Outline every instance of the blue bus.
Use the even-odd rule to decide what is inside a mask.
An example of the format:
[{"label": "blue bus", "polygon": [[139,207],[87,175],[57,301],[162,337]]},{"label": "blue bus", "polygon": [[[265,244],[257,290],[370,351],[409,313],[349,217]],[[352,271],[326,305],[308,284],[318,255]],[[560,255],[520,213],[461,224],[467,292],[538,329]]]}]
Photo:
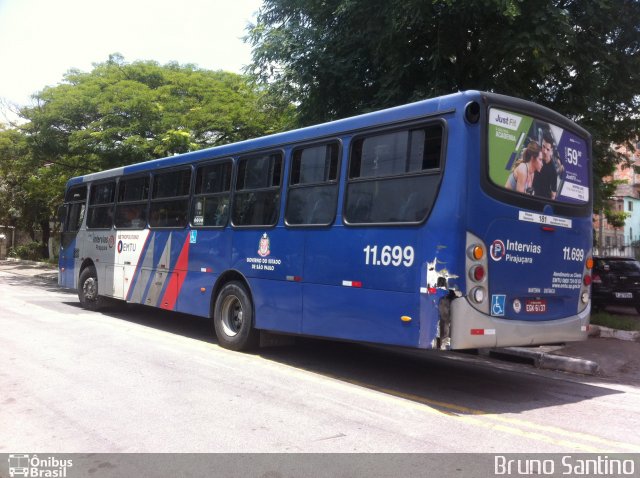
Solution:
[{"label": "blue bus", "polygon": [[210,318],[220,345],[237,351],[257,346],[263,333],[300,335],[429,349],[460,349],[539,344],[583,340],[587,335],[590,310],[590,269],[592,265],[592,167],[590,135],[575,123],[547,108],[523,100],[485,92],[466,91],[305,128],[72,178],[66,186],[59,278],[60,285],[77,290],[82,307],[99,309],[110,298]]}]

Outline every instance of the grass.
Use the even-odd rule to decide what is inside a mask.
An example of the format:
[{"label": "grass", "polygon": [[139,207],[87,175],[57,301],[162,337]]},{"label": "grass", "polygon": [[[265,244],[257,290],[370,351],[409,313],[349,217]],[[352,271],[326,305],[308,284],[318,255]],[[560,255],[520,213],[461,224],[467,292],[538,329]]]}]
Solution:
[{"label": "grass", "polygon": [[640,330],[640,317],[635,316],[612,314],[605,311],[601,311],[596,313],[592,313],[590,323],[614,329],[632,331]]}]

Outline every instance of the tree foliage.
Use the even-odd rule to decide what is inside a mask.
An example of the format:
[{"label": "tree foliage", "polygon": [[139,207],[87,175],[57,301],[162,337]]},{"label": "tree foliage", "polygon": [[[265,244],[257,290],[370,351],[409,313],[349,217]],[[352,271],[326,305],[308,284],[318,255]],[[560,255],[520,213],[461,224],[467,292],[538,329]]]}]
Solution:
[{"label": "tree foliage", "polygon": [[120,55],[112,55],[107,62],[95,65],[91,72],[69,71],[60,85],[46,88],[35,96],[36,106],[22,109],[22,115],[29,122],[22,128],[30,139],[34,152],[41,162],[62,163],[83,172],[119,166],[241,140],[281,130],[287,127],[292,118],[290,109],[286,107],[274,108],[267,94],[260,91],[246,77],[229,72],[201,70],[192,65],[170,64],[163,67],[154,62],[138,62],[127,64]]},{"label": "tree foliage", "polygon": [[0,128],[0,221],[31,231],[38,226],[48,236],[49,223],[62,199],[65,182],[73,176],[255,137],[289,128],[293,121],[293,107],[285,102],[275,100],[270,92],[256,86],[248,77],[227,72],[202,70],[192,65],[170,64],[163,66],[151,61],[128,63],[118,54],[110,56],[107,62],[96,64],[91,72],[69,71],[58,85],[45,88],[34,95],[34,105],[20,109],[24,123],[17,128]]},{"label": "tree foliage", "polygon": [[617,158],[609,144],[626,142],[638,131],[640,104],[640,1],[630,0],[265,0],[256,22],[249,30],[248,38],[253,46],[252,72],[263,82],[283,91],[300,104],[300,119],[303,125],[328,120],[465,89],[486,90],[525,98],[547,106],[569,117],[593,134],[596,178],[601,178],[610,172]]},{"label": "tree foliage", "polygon": [[605,212],[605,216],[609,225],[615,228],[621,228],[625,226],[626,221],[632,214],[621,211],[617,211],[608,209]]}]

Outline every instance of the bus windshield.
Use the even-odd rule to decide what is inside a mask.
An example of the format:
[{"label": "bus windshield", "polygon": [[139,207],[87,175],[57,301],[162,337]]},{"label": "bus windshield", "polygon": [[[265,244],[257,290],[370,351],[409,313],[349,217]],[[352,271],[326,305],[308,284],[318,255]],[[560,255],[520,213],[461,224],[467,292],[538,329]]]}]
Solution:
[{"label": "bus windshield", "polygon": [[589,183],[589,164],[588,145],[584,139],[558,126],[534,117],[501,109],[491,108],[489,112],[488,142],[489,174],[491,181],[500,187],[525,195],[532,195],[538,198],[553,200],[563,203],[581,205],[590,201]]}]

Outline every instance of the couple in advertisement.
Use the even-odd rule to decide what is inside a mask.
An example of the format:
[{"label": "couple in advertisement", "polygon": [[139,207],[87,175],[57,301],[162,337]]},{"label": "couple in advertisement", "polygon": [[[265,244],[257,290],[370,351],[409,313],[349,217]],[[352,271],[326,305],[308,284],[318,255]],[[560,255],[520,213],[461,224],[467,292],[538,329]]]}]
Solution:
[{"label": "couple in advertisement", "polygon": [[564,170],[560,159],[556,153],[554,138],[550,130],[539,130],[541,138],[537,141],[530,139],[523,151],[521,156],[515,163],[505,184],[505,188],[527,194],[555,200],[559,190],[559,178]]}]

